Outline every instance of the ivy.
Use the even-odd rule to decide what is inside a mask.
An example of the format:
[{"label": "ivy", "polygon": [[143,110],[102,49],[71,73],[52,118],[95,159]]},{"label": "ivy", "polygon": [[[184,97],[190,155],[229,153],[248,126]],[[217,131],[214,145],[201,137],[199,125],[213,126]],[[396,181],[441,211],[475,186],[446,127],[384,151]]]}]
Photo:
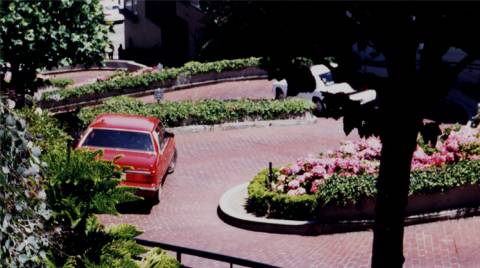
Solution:
[{"label": "ivy", "polygon": [[0,224],[0,267],[32,267],[41,266],[46,258],[47,247],[50,243],[50,234],[44,230],[45,223],[51,218],[51,211],[47,206],[46,194],[44,190],[46,182],[41,171],[45,164],[40,159],[41,150],[33,144],[31,135],[27,132],[25,120],[18,117],[7,105],[2,98],[0,104]]}]

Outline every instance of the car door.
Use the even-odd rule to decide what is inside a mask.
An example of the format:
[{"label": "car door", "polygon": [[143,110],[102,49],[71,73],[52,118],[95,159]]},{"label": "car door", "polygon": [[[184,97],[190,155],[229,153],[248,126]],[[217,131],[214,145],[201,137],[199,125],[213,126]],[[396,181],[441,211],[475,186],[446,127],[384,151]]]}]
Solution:
[{"label": "car door", "polygon": [[158,142],[159,160],[159,168],[158,172],[163,177],[166,173],[168,169],[170,162],[172,161],[175,149],[175,145],[173,139],[170,133],[166,132],[163,126],[159,125],[156,129],[156,133]]},{"label": "car door", "polygon": [[159,127],[161,131],[163,134],[164,152],[167,162],[167,168],[168,170],[168,166],[173,160],[174,156],[176,147],[174,139],[174,134],[165,130],[165,129],[160,123]]}]

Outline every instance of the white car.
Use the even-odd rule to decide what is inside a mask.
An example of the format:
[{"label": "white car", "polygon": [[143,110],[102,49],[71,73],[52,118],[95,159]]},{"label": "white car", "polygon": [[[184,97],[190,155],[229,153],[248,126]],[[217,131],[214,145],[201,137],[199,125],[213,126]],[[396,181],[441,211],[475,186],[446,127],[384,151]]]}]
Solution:
[{"label": "white car", "polygon": [[114,24],[121,23],[125,20],[124,16],[120,13],[120,5],[116,2],[118,1],[110,0],[105,0],[101,1],[106,22],[110,22]]},{"label": "white car", "polygon": [[[330,94],[343,93],[349,95],[351,100],[359,101],[363,104],[373,101],[376,97],[376,92],[372,89],[359,92],[355,91],[348,83],[335,83],[330,70],[324,65],[314,65],[309,68],[315,80],[316,86],[314,92],[307,92],[299,93],[296,97],[307,99],[313,101],[317,106],[317,110],[321,111],[325,110],[325,105],[323,101],[324,97],[323,93],[332,93]],[[273,91],[275,95],[275,99],[282,99],[286,97],[288,89],[287,81],[284,79],[280,81],[274,80],[273,85]]]}]

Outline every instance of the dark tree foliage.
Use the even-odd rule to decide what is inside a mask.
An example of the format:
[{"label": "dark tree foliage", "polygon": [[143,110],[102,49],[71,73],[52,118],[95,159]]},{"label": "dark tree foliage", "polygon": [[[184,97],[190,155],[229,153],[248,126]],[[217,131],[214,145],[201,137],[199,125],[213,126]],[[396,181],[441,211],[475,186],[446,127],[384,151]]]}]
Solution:
[{"label": "dark tree foliage", "polygon": [[[53,1],[12,0],[6,1],[1,0],[0,8],[0,93],[5,94],[8,89],[22,106],[25,93],[30,95],[35,92],[38,85],[36,77],[38,71],[67,65],[82,64],[91,65],[99,63],[103,60],[109,43],[108,36],[108,27],[105,23],[102,9],[98,0],[86,1],[65,0]],[[12,73],[8,82],[4,80],[5,73]]]}]

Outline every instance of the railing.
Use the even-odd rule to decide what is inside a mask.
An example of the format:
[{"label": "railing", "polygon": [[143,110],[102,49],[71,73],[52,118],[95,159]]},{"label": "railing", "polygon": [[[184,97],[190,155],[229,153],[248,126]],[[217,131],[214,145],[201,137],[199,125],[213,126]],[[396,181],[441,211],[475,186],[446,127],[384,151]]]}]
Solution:
[{"label": "railing", "polygon": [[279,267],[276,266],[235,257],[195,249],[178,246],[164,243],[146,240],[137,238],[136,240],[138,244],[148,247],[159,247],[163,249],[176,252],[176,258],[181,264],[182,254],[190,255],[213,260],[223,262],[229,263],[231,268],[234,265],[238,265],[246,267],[270,268]]}]

